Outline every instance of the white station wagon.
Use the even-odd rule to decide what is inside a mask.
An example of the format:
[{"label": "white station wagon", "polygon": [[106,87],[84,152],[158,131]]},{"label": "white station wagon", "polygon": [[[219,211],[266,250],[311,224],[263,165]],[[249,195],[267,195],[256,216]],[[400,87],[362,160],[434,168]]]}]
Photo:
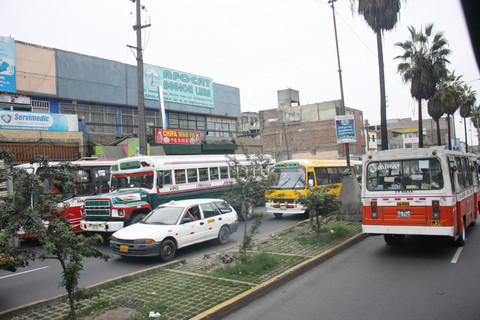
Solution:
[{"label": "white station wagon", "polygon": [[236,212],[224,199],[194,199],[173,201],[159,206],[138,223],[126,227],[112,234],[110,245],[114,253],[123,256],[158,256],[164,261],[168,261],[174,258],[177,249],[216,238],[222,244],[228,243],[230,234],[238,230],[238,217]]}]

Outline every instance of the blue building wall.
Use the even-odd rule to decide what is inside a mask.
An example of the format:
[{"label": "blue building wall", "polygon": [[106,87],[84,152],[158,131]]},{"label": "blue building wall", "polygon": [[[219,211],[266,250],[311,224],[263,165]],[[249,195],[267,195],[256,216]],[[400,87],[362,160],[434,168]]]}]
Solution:
[{"label": "blue building wall", "polygon": [[[137,79],[136,66],[126,64],[118,62],[56,49],[57,77],[57,97],[61,99],[89,101],[99,104],[104,103],[108,105],[129,106],[137,106],[138,102],[137,93]],[[240,98],[239,88],[214,83],[214,108],[200,107],[166,102],[165,110],[209,115],[235,117],[241,117]],[[160,110],[159,101],[145,100],[146,108]]]}]

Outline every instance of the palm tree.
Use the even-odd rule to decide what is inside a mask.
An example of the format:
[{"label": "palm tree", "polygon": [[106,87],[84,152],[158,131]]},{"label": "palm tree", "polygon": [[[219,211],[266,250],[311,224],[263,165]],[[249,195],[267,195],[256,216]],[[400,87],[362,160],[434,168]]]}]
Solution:
[{"label": "palm tree", "polygon": [[447,76],[448,71],[446,67],[448,61],[446,58],[450,51],[447,47],[447,42],[443,35],[443,33],[439,32],[432,36],[433,24],[428,24],[425,29],[418,32],[412,25],[408,28],[410,32],[411,38],[403,42],[396,43],[395,45],[404,49],[403,55],[394,58],[403,60],[398,66],[396,70],[401,74],[404,82],[411,82],[411,94],[418,102],[419,147],[423,148],[423,130],[422,107],[422,99],[427,100],[433,96],[441,79]]},{"label": "palm tree", "polygon": [[357,11],[361,15],[376,34],[377,40],[378,61],[379,67],[380,90],[381,106],[380,104],[381,122],[381,138],[382,150],[388,150],[388,138],[387,125],[386,106],[385,80],[384,71],[383,52],[382,39],[383,31],[387,31],[393,29],[398,20],[401,4],[401,0],[351,0],[352,11],[357,1],[358,5]]},{"label": "palm tree", "polygon": [[437,131],[437,145],[441,147],[440,121],[439,123],[439,121],[441,117],[442,117],[444,113],[441,103],[435,94],[434,95],[434,96],[429,99],[427,109],[429,114],[436,123]]},{"label": "palm tree", "polygon": [[459,107],[462,101],[463,86],[460,80],[461,77],[457,77],[452,73],[443,79],[439,84],[439,89],[435,93],[431,99],[441,108],[443,112],[447,114],[448,141],[448,146],[451,151],[451,129],[450,116],[454,114]]},{"label": "palm tree", "polygon": [[477,130],[477,135],[478,141],[477,143],[480,148],[480,105],[475,107],[472,107],[471,117],[470,117],[472,122],[474,126]]},{"label": "palm tree", "polygon": [[467,134],[466,119],[466,118],[470,116],[473,107],[476,101],[476,91],[474,90],[470,87],[465,84],[462,88],[462,92],[460,104],[460,114],[463,119],[464,125],[465,144],[466,148],[466,152],[468,152]]}]

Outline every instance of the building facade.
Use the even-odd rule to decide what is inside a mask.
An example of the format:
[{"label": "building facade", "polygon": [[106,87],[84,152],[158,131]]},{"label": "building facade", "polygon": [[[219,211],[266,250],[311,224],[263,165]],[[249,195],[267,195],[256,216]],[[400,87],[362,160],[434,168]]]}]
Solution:
[{"label": "building facade", "polygon": [[[58,160],[71,160],[94,154],[96,145],[109,145],[138,135],[137,80],[136,66],[62,50],[16,41],[12,38],[0,37],[0,53],[3,61],[9,61],[9,66],[0,72],[0,111],[5,112],[74,115],[78,117],[78,130],[66,132],[47,129],[35,130],[35,127],[8,127],[8,122],[0,126],[0,147],[13,149],[23,145],[69,146],[78,151],[63,157],[60,151],[54,158]],[[236,149],[237,121],[241,114],[240,107],[240,96],[238,88],[216,83],[212,79],[168,68],[146,65],[145,71],[144,87],[152,84],[152,73],[148,73],[148,67],[157,72],[157,87],[152,89],[159,93],[158,86],[163,89],[163,98],[145,95],[145,108],[147,131],[147,143],[151,146],[160,146],[166,154],[234,153]],[[201,137],[200,143],[192,144],[157,143],[155,134],[157,129],[184,130],[198,133]],[[13,53],[7,53],[13,47]]]},{"label": "building facade", "polygon": [[[346,155],[345,150],[345,144],[338,144],[335,120],[336,115],[340,115],[340,100],[304,105],[300,104],[299,94],[297,90],[288,89],[278,91],[278,108],[260,111],[259,118],[262,138],[264,142],[264,149],[266,153],[277,154],[280,160],[297,158],[338,159]],[[365,153],[365,140],[363,134],[363,113],[359,110],[346,107],[345,113],[354,115],[356,143],[349,143],[349,155],[361,155]]]}]

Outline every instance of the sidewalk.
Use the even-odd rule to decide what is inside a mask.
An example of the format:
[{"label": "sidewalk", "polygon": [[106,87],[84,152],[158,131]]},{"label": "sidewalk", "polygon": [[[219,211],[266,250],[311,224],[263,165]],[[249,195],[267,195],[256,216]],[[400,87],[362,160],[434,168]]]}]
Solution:
[{"label": "sidewalk", "polygon": [[[81,300],[78,312],[79,318],[84,319],[219,319],[234,310],[238,309],[259,296],[263,295],[366,237],[361,232],[361,223],[333,222],[327,226],[336,232],[325,232],[321,244],[310,241],[312,234],[306,222],[301,222],[296,225],[278,233],[268,235],[254,240],[254,248],[251,253],[262,252],[274,254],[279,263],[266,272],[259,274],[237,274],[227,277],[217,271],[233,263],[224,263],[231,261],[234,253],[238,251],[238,243],[228,248],[212,254],[187,260],[174,261],[168,264],[147,269],[95,285],[87,288],[88,298]],[[64,294],[55,298],[34,303],[30,305],[0,313],[0,319],[37,319],[41,320],[62,319],[70,311]]]}]

